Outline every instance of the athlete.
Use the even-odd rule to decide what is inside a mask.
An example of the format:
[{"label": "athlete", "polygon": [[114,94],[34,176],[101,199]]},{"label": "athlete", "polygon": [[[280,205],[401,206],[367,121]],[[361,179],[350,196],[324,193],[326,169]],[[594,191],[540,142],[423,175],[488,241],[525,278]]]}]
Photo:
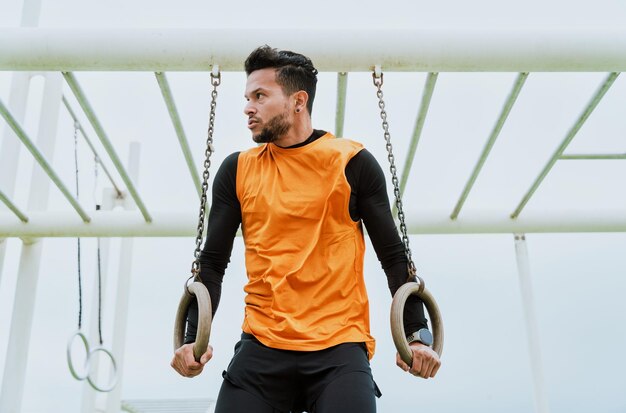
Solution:
[{"label": "athlete", "polygon": [[[215,412],[296,413],[368,413],[376,411],[376,398],[381,394],[373,379],[369,361],[375,352],[375,339],[370,335],[368,299],[363,277],[364,240],[363,229],[364,224],[386,275],[391,295],[408,279],[406,254],[390,211],[384,173],[373,156],[360,144],[312,127],[311,117],[318,73],[310,59],[300,54],[262,46],[253,51],[244,63],[247,76],[244,112],[256,147],[227,157],[215,176],[206,240],[201,256],[201,279],[209,291],[214,315],[219,303],[223,276],[229,261],[236,232],[241,224],[244,241],[247,277],[243,331],[230,364],[224,374]],[[412,365],[408,366],[396,354],[396,364],[404,370],[422,378],[434,378],[440,366],[438,355],[431,349],[432,337],[429,333],[422,302],[414,295],[407,300],[404,317],[405,331],[411,332]],[[171,365],[181,376],[192,377],[200,374],[214,352],[210,344],[198,363],[194,359],[192,350],[197,326],[197,306],[189,309],[185,344],[175,352]]]}]

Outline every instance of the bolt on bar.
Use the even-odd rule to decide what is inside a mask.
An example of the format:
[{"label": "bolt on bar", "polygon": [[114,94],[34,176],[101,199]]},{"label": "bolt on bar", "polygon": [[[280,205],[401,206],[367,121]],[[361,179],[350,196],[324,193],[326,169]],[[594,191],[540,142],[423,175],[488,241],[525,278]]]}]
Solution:
[{"label": "bolt on bar", "polygon": [[0,190],[0,199],[22,222],[27,223],[28,221],[28,217],[20,211],[18,207],[10,201],[10,199],[6,196],[2,190]]},{"label": "bolt on bar", "polygon": [[46,160],[43,155],[28,136],[24,130],[14,118],[0,98],[0,113],[11,127],[17,136],[31,153],[35,159],[46,173],[59,189],[81,217],[84,222],[90,222],[91,219],[80,205],[77,199],[75,199],[71,193],[54,171],[51,166]]},{"label": "bolt on bar", "polygon": [[528,73],[523,72],[518,74],[513,87],[507,99],[500,115],[495,125],[476,165],[450,217],[453,220],[457,218],[487,158],[495,142],[498,137],[507,118],[527,78]]},{"label": "bolt on bar", "polygon": [[558,159],[565,160],[607,160],[626,159],[626,153],[622,154],[575,154],[563,155]]},{"label": "bolt on bar", "polygon": [[345,118],[346,98],[347,88],[348,74],[345,72],[339,72],[337,76],[337,104],[336,109],[335,132],[335,137],[343,137]]},{"label": "bolt on bar", "polygon": [[101,142],[122,178],[131,195],[141,212],[146,222],[151,222],[152,219],[138,193],[134,185],[119,158],[97,117],[76,79],[72,72],[63,72],[63,76],[70,87],[83,110],[93,127]]},{"label": "bolt on bar", "polygon": [[179,142],[181,148],[194,184],[199,196],[201,195],[202,190],[200,177],[196,169],[190,147],[172,94],[165,73],[161,72],[155,72],[155,75],[165,101],[170,117],[178,138]]},{"label": "bolt on bar", "polygon": [[609,74],[595,94],[588,105],[580,116],[575,124],[569,131],[564,139],[524,197],[514,212],[509,216],[513,219],[517,218],[534,193],[555,164],[562,155],[564,151],[580,129],[617,78],[619,74],[617,71]]},{"label": "bolt on bar", "polygon": [[93,144],[89,138],[70,105],[65,96],[62,96],[62,100],[71,117],[72,117],[79,130],[90,148],[95,157],[97,163],[99,163],[103,169],[109,180],[113,186],[118,196],[122,197],[122,192],[116,184],[112,176],[109,171],[106,167],[101,158],[97,152]]},{"label": "bolt on bar", "polygon": [[[417,116],[413,134],[410,142],[401,177],[400,186],[400,192],[403,195],[415,155],[418,144],[428,111],[436,82],[438,77],[438,73],[429,72],[426,79],[421,102],[420,109]],[[394,210],[393,214],[395,217],[396,211],[396,207],[394,204]]]}]

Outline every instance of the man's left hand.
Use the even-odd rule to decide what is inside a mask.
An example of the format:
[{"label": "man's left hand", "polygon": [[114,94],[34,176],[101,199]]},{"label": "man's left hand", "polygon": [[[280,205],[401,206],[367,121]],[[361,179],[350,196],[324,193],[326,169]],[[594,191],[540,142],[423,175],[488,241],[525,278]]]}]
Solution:
[{"label": "man's left hand", "polygon": [[436,374],[441,364],[438,354],[431,348],[419,342],[414,342],[409,345],[413,355],[412,366],[408,366],[401,358],[399,354],[396,355],[396,363],[402,370],[407,371],[416,376],[426,379],[435,377]]}]

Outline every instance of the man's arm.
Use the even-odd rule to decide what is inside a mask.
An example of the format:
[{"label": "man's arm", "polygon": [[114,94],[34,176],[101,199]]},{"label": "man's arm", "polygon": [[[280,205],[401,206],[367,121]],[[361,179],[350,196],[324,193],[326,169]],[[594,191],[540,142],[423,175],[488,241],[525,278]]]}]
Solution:
[{"label": "man's arm", "polygon": [[[403,244],[400,238],[391,214],[387,195],[385,175],[375,159],[368,151],[362,150],[347,164],[346,175],[352,187],[353,194],[356,198],[356,203],[351,199],[351,215],[354,220],[361,218],[366,226],[375,250],[388,279],[388,285],[393,296],[399,287],[406,282],[408,277],[407,260]],[[407,365],[396,353],[396,363],[398,367],[414,375],[427,379],[435,376],[441,364],[438,355],[429,347],[419,342],[414,342],[409,345],[413,354],[412,365]],[[405,331],[408,335],[422,328],[427,328],[427,321],[424,316],[424,309],[422,300],[412,295],[407,300],[404,313],[404,323]]]},{"label": "man's arm", "polygon": [[[400,237],[391,213],[386,187],[386,181],[384,173],[377,161],[371,153],[364,149],[351,159],[346,168],[346,176],[352,188],[352,194],[350,214],[353,220],[362,219],[366,227],[376,254],[387,277],[389,289],[393,296],[400,286],[406,283],[408,277],[407,260],[403,243]],[[406,333],[409,334],[422,328],[427,328],[427,321],[424,315],[424,309],[422,301],[417,296],[411,296],[407,301],[404,313],[404,325]]]},{"label": "man's arm", "polygon": [[[238,228],[241,223],[241,208],[236,192],[236,182],[237,164],[239,152],[235,152],[226,158],[215,175],[212,193],[212,203],[208,219],[208,224],[205,243],[200,256],[201,270],[200,274],[202,282],[208,289],[212,306],[212,316],[214,316],[219,304],[223,277],[231,256],[235,236]],[[188,325],[184,344],[194,342],[197,329],[198,312],[197,305],[194,299],[188,313],[187,320]]]},{"label": "man's arm", "polygon": [[[223,276],[231,255],[235,234],[241,222],[241,215],[239,203],[236,194],[236,177],[238,153],[234,153],[225,159],[215,176],[213,187],[213,201],[209,215],[207,232],[205,244],[200,257],[201,270],[200,277],[203,283],[207,287],[212,303],[212,311],[214,316],[219,304]],[[213,357],[213,349],[210,344],[198,362],[195,361],[193,353],[193,343],[196,337],[198,314],[197,303],[193,300],[188,312],[185,344],[175,351],[171,366],[180,374],[185,377],[195,377],[203,371],[204,365]]]}]

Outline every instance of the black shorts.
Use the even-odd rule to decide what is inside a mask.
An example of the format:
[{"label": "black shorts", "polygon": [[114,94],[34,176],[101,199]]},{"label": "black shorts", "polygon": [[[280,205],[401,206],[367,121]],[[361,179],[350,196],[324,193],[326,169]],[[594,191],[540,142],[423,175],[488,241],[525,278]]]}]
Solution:
[{"label": "black shorts", "polygon": [[261,344],[253,335],[243,333],[240,341],[236,344],[233,358],[223,376],[230,383],[260,398],[280,412],[299,413],[305,411],[312,411],[316,401],[327,385],[337,378],[348,373],[361,372],[367,374],[371,381],[370,389],[378,398],[382,395],[373,379],[366,348],[364,343],[345,343],[317,351],[297,351],[274,349]]}]

